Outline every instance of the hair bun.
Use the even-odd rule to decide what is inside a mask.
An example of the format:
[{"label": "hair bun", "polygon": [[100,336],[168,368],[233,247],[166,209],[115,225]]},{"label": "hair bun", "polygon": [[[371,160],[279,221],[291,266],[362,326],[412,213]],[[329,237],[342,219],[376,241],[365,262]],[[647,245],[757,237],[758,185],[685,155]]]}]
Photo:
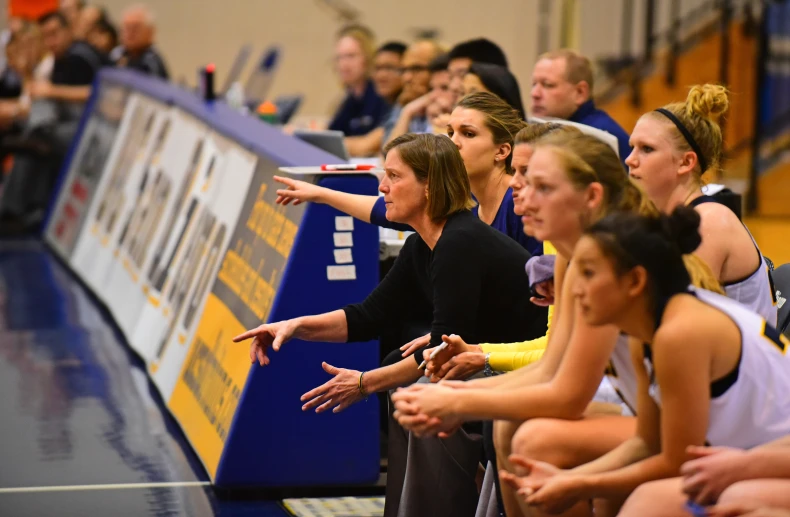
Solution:
[{"label": "hair bun", "polygon": [[700,216],[694,208],[689,206],[679,206],[672,211],[671,215],[662,215],[662,225],[667,236],[670,241],[675,243],[682,254],[689,254],[696,250],[700,244],[702,239],[699,232]]},{"label": "hair bun", "polygon": [[695,115],[711,120],[716,121],[722,114],[726,112],[729,106],[728,91],[724,86],[713,84],[694,85],[689,91],[686,102],[689,113]]}]

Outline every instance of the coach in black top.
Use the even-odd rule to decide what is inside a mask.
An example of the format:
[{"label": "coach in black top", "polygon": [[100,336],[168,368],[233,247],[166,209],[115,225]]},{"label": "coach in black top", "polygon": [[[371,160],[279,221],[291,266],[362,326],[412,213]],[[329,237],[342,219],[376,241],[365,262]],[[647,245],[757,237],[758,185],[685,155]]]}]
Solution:
[{"label": "coach in black top", "polygon": [[[407,134],[392,141],[386,148],[386,175],[379,188],[386,198],[388,219],[410,225],[417,233],[408,238],[391,271],[365,301],[333,312],[263,325],[237,337],[236,342],[251,338],[250,359],[264,365],[269,363],[268,348],[276,350],[289,339],[332,342],[358,342],[375,338],[384,327],[396,323],[407,310],[413,315],[415,307],[432,321],[430,346],[441,344],[441,335],[454,333],[471,342],[505,342],[535,338],[544,335],[546,330],[546,312],[529,302],[529,282],[523,268],[530,255],[517,243],[470,214],[472,203],[468,178],[460,155],[455,145],[443,135],[419,135]],[[326,366],[329,373],[335,375],[334,382],[306,395],[312,408],[331,399],[323,408],[341,410],[372,392],[385,390],[416,381],[422,372],[416,366],[423,360],[421,352],[396,364],[368,372],[358,372]]]},{"label": "coach in black top", "polygon": [[113,50],[110,56],[113,62],[119,67],[125,67],[167,80],[169,76],[167,68],[162,58],[154,47],[155,31],[153,16],[146,7],[139,5],[130,8],[124,12],[121,24],[121,46]]},{"label": "coach in black top", "polygon": [[[412,226],[416,233],[408,238],[392,269],[365,301],[332,312],[263,325],[234,338],[236,342],[252,338],[250,360],[269,365],[268,347],[278,350],[289,339],[332,342],[359,342],[376,338],[387,327],[414,318],[415,312],[431,322],[431,347],[441,344],[443,335],[456,334],[469,342],[509,342],[540,337],[546,332],[546,311],[529,302],[529,281],[523,269],[530,255],[520,244],[481,221],[469,211],[473,205],[468,177],[460,154],[454,143],[443,135],[405,134],[393,140],[385,148],[385,177],[379,187],[385,198],[387,219]],[[385,516],[397,516],[401,507],[415,516],[414,508],[421,508],[420,515],[443,515],[463,515],[475,509],[478,495],[474,477],[483,452],[479,439],[460,431],[444,444],[412,439],[390,419],[390,468],[387,484]],[[324,369],[334,377],[330,381],[302,396],[303,410],[339,412],[373,392],[388,390],[417,381],[423,372],[417,367],[423,359],[423,350],[394,364],[364,373],[323,364]],[[442,471],[442,475],[425,477],[427,471]]]}]

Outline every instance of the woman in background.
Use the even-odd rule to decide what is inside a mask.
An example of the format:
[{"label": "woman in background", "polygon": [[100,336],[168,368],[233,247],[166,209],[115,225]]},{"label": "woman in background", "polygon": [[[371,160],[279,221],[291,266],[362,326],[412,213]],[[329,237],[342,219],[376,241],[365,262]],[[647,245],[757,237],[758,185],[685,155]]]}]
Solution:
[{"label": "woman in background", "polygon": [[346,92],[346,97],[328,126],[330,130],[342,131],[347,136],[360,136],[366,134],[380,125],[389,112],[390,106],[376,91],[371,75],[375,49],[373,32],[362,26],[354,25],[340,30],[335,47],[335,69]]}]

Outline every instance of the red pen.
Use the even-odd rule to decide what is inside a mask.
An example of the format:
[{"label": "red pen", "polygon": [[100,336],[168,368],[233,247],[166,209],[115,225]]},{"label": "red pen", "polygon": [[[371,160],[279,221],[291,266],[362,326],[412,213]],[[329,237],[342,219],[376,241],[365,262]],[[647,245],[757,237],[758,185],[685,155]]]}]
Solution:
[{"label": "red pen", "polygon": [[371,170],[377,167],[373,165],[353,164],[340,164],[328,165],[326,164],[321,166],[321,171],[364,171]]}]

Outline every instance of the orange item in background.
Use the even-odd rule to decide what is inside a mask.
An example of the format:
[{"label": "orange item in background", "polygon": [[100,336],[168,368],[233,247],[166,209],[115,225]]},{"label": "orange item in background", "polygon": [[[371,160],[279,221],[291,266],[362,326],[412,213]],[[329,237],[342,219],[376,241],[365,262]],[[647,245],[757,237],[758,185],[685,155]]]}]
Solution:
[{"label": "orange item in background", "polygon": [[268,115],[277,113],[277,108],[272,102],[268,101],[263,101],[257,108],[257,113],[260,115]]},{"label": "orange item in background", "polygon": [[58,10],[59,6],[58,0],[8,0],[8,12],[10,17],[18,17],[30,20],[36,20],[43,15],[53,11]]},{"label": "orange item in background", "polygon": [[278,120],[277,112],[277,108],[275,104],[269,101],[264,101],[257,106],[256,112],[259,119],[265,122],[272,124],[277,124]]}]

